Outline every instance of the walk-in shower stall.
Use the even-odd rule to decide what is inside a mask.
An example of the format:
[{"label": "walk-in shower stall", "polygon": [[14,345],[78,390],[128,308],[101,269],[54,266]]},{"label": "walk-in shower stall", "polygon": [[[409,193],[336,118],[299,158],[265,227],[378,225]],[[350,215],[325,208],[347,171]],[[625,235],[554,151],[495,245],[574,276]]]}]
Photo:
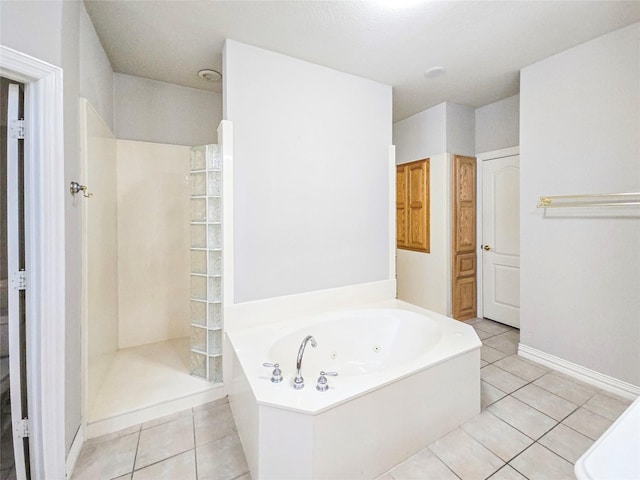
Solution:
[{"label": "walk-in shower stall", "polygon": [[224,396],[222,381],[223,289],[223,147],[216,145],[196,147],[151,143],[117,139],[89,103],[83,99],[80,104],[82,132],[82,177],[77,181],[88,188],[73,199],[82,212],[83,236],[83,274],[84,415],[88,438]]}]

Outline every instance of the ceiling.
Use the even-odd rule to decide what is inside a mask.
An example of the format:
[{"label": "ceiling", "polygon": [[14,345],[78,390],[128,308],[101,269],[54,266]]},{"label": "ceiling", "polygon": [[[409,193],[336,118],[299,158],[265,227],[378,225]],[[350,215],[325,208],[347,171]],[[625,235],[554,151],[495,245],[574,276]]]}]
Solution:
[{"label": "ceiling", "polygon": [[[115,72],[206,90],[221,91],[221,86],[198,78],[197,71],[206,67],[222,71],[222,50],[225,37],[393,86],[394,122],[445,101],[479,107],[518,93],[521,68],[594,38],[640,20],[640,1],[420,1],[412,0],[318,1],[254,1],[84,0],[87,10]],[[445,72],[430,79],[423,74],[434,65],[444,67]]]}]

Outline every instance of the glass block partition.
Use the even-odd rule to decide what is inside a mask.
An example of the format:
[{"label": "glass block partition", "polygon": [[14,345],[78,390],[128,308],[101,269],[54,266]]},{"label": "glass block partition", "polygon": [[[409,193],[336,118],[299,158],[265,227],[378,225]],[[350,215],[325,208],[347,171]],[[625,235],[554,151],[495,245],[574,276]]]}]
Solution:
[{"label": "glass block partition", "polygon": [[191,208],[191,337],[191,374],[215,382],[222,382],[222,329],[223,325],[222,310],[222,276],[223,272],[222,251],[222,154],[220,146],[211,144],[192,148],[190,160]]}]

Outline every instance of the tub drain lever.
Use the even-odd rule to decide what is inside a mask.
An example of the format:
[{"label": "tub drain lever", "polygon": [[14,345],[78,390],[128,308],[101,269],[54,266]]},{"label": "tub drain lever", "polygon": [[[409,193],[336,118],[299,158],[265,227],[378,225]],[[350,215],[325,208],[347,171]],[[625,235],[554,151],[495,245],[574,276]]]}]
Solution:
[{"label": "tub drain lever", "polygon": [[278,383],[282,381],[283,379],[282,372],[280,368],[278,363],[272,364],[274,363],[263,363],[263,366],[273,368],[273,370],[271,380],[272,383]]},{"label": "tub drain lever", "polygon": [[338,376],[338,372],[329,372],[321,371],[320,376],[317,381],[316,389],[321,392],[324,392],[329,389],[327,376]]}]

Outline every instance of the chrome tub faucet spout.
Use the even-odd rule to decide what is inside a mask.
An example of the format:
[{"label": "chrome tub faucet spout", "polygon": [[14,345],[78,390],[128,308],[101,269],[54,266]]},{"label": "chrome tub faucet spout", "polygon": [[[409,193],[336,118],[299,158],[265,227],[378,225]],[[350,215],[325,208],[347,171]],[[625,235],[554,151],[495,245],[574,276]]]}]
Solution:
[{"label": "chrome tub faucet spout", "polygon": [[304,380],[301,374],[302,361],[305,348],[307,343],[310,342],[312,347],[317,347],[317,343],[314,337],[308,334],[303,340],[299,348],[297,356],[296,365],[296,376],[293,385],[295,389],[302,389],[304,386]]}]

